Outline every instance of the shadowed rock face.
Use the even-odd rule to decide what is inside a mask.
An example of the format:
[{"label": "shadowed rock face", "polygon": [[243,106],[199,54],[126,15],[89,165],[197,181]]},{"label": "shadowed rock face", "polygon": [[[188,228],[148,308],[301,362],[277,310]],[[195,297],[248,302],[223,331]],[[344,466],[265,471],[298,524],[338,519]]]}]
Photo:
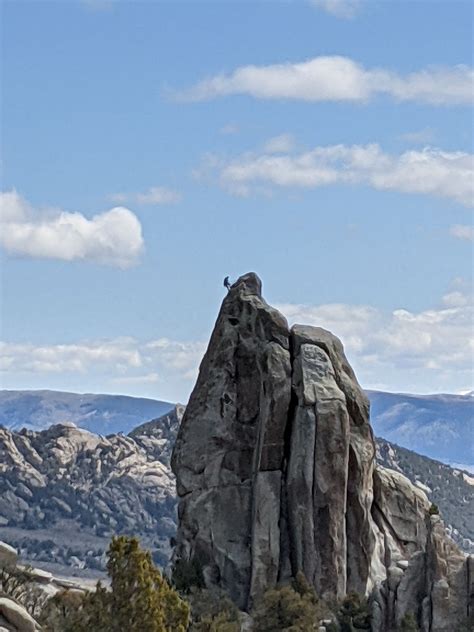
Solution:
[{"label": "shadowed rock face", "polygon": [[[251,272],[237,280],[224,300],[188,406],[182,421],[172,458],[179,498],[179,525],[175,558],[196,559],[202,567],[206,584],[224,589],[241,609],[247,609],[261,593],[278,582],[287,581],[301,570],[321,596],[340,598],[352,590],[373,596],[374,630],[387,630],[397,624],[408,610],[416,613],[426,632],[438,632],[447,616],[465,618],[468,608],[467,563],[454,546],[445,544],[443,529],[429,518],[427,497],[399,473],[375,467],[375,446],[369,420],[369,405],[344,354],[341,342],[325,329],[297,325],[290,330],[283,316],[262,299],[260,279]],[[463,596],[451,597],[455,585],[463,588]]]},{"label": "shadowed rock face", "polygon": [[291,370],[288,327],[285,319],[262,300],[260,282],[254,274],[240,278],[224,301],[195,387],[182,421],[172,458],[172,468],[177,474],[177,488],[181,501],[179,507],[180,532],[180,555],[197,558],[203,565],[207,583],[221,585],[241,607],[247,605],[249,595],[277,581],[280,567],[280,511],[285,438],[291,394]]}]

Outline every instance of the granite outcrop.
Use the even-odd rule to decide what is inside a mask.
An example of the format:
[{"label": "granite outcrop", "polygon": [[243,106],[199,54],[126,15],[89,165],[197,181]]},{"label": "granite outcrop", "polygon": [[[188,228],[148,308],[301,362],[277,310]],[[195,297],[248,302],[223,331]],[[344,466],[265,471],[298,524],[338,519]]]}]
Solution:
[{"label": "granite outcrop", "polygon": [[373,632],[395,630],[407,613],[414,613],[423,632],[443,632],[466,620],[473,610],[473,559],[463,555],[446,535],[439,516],[433,515],[426,494],[400,473],[376,465],[374,437],[369,419],[369,403],[344,353],[340,340],[322,328],[296,325],[290,329],[284,317],[262,298],[260,279],[251,272],[239,278],[225,297],[177,436],[171,462],[177,481],[179,525],[174,560],[196,561],[202,569],[206,586],[222,588],[242,610],[248,610],[267,588],[287,581],[301,571],[322,597],[340,599],[352,590],[370,597]]}]

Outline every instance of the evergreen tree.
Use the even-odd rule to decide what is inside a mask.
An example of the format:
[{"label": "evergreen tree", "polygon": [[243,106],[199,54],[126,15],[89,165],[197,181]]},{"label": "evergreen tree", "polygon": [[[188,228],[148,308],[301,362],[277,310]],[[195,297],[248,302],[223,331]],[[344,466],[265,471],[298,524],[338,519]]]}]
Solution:
[{"label": "evergreen tree", "polygon": [[[120,536],[112,539],[108,552],[107,570],[111,581],[111,589],[107,590],[98,582],[95,592],[88,592],[82,598],[78,608],[69,608],[60,597],[56,599],[56,609],[48,613],[49,620],[44,622],[44,629],[50,632],[145,632],[185,632],[188,626],[189,616],[189,607],[179,596],[153,564],[150,553],[141,549],[137,539],[124,536]],[[61,624],[61,613],[65,614]]]},{"label": "evergreen tree", "polygon": [[205,584],[201,566],[195,557],[187,561],[185,558],[179,558],[174,563],[172,574],[172,578],[173,586],[182,594],[189,594],[194,589],[205,589]]}]

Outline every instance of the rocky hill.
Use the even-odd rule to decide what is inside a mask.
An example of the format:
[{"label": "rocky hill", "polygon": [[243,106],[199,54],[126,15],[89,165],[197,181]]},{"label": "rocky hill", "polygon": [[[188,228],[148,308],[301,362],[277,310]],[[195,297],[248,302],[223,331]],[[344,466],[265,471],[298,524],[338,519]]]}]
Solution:
[{"label": "rocky hill", "polygon": [[[420,395],[366,391],[371,405],[371,421],[376,435],[418,453],[474,472],[474,398],[472,394],[460,395]],[[172,409],[172,404],[156,400],[114,395],[89,395],[51,391],[0,391],[0,424],[11,430],[31,429],[40,431],[58,423],[71,422],[78,426],[103,435],[120,432],[127,433],[140,424],[159,417]]]},{"label": "rocky hill", "polygon": [[290,330],[284,317],[262,299],[260,279],[252,272],[240,278],[225,297],[194,388],[180,426],[171,462],[177,480],[179,519],[174,564],[199,565],[207,588],[223,590],[241,609],[248,611],[267,589],[302,574],[322,598],[339,599],[352,591],[370,596],[373,632],[398,629],[405,615],[415,616],[423,632],[443,632],[460,628],[474,609],[474,557],[465,557],[446,534],[442,523],[424,492],[399,472],[375,465],[376,448],[369,420],[369,403],[346,358],[340,340],[322,328],[295,325]]},{"label": "rocky hill", "polygon": [[426,493],[429,499],[438,506],[448,532],[452,539],[465,551],[469,553],[474,553],[474,477],[465,471],[450,467],[438,461],[428,458],[379,438],[376,439],[377,451],[376,457],[379,464],[402,473],[414,484]]},{"label": "rocky hill", "polygon": [[[186,407],[178,403],[169,413],[157,419],[152,420],[140,425],[129,433],[129,437],[133,439],[142,449],[146,453],[148,457],[159,461],[169,468],[172,450],[175,442],[180,423]],[[170,476],[174,476],[170,470]]]},{"label": "rocky hill", "polygon": [[165,417],[151,430],[145,426],[142,431],[135,430],[134,438],[120,434],[103,437],[71,425],[57,425],[40,432],[25,430],[13,432],[0,427],[0,538],[19,549],[23,557],[34,562],[51,562],[83,568],[102,569],[104,559],[103,554],[113,533],[138,534],[147,546],[153,550],[155,561],[163,565],[169,559],[169,539],[175,534],[175,482],[169,466],[169,458],[179,420],[179,407]]},{"label": "rocky hill", "polygon": [[173,404],[151,399],[130,397],[121,395],[89,394],[81,394],[47,390],[27,391],[0,390],[0,425],[11,430],[20,430],[24,428],[34,430],[42,430],[56,424],[73,423],[77,426],[102,435],[121,432],[127,433],[141,423],[165,414],[173,408]]}]

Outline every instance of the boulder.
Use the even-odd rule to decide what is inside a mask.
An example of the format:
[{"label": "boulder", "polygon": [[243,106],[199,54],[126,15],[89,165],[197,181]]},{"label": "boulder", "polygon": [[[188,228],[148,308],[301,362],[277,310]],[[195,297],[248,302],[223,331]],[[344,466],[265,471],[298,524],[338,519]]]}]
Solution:
[{"label": "boulder", "polygon": [[30,580],[36,583],[45,584],[51,583],[54,578],[53,574],[49,572],[39,568],[33,568],[29,566],[17,566],[17,568],[30,578]]},{"label": "boulder", "polygon": [[0,567],[5,566],[13,566],[17,563],[18,555],[16,549],[4,542],[0,541]]},{"label": "boulder", "polygon": [[17,632],[36,632],[40,629],[36,622],[23,607],[11,599],[4,597],[0,597],[0,615],[5,619],[7,623],[14,627]]}]

